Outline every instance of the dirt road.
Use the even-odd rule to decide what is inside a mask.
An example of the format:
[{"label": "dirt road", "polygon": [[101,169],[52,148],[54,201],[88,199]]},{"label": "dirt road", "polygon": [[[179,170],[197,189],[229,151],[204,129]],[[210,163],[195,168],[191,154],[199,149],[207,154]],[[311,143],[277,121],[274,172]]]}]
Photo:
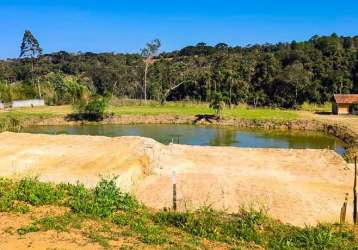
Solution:
[{"label": "dirt road", "polygon": [[26,134],[2,133],[0,137],[0,175],[13,178],[20,178],[24,176],[38,176],[41,180],[55,182],[70,182],[74,184],[77,180],[92,188],[102,176],[107,177],[119,176],[118,185],[124,190],[130,192],[147,205],[154,208],[171,207],[172,171],[176,171],[178,190],[178,202],[181,209],[208,205],[233,212],[244,206],[266,209],[271,216],[283,221],[297,225],[314,224],[318,222],[336,222],[339,218],[339,213],[345,194],[351,192],[353,171],[347,165],[343,159],[334,152],[329,150],[252,149],[225,147],[207,147],[176,145],[165,146],[151,139],[136,137],[120,137],[116,138],[60,135],[55,136]]}]

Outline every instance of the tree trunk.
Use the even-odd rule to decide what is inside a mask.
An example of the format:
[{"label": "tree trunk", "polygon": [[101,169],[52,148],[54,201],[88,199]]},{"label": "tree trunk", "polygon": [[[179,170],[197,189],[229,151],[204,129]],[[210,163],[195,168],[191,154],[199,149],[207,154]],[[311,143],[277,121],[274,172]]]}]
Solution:
[{"label": "tree trunk", "polygon": [[295,108],[297,106],[298,92],[298,88],[296,83],[295,90]]},{"label": "tree trunk", "polygon": [[37,83],[39,98],[41,99],[42,97],[41,93],[41,89],[39,81]]},{"label": "tree trunk", "polygon": [[[31,63],[31,73],[32,83],[33,87],[35,85],[34,80],[34,72],[35,62],[34,58],[32,58]],[[37,86],[39,98],[41,98],[41,91],[39,82],[38,80],[36,86],[37,84]]]},{"label": "tree trunk", "polygon": [[145,65],[144,80],[144,99],[146,103],[147,100],[147,76],[148,68],[148,64],[146,61]]},{"label": "tree trunk", "polygon": [[230,82],[229,95],[229,106],[231,109],[232,105],[232,85]]}]

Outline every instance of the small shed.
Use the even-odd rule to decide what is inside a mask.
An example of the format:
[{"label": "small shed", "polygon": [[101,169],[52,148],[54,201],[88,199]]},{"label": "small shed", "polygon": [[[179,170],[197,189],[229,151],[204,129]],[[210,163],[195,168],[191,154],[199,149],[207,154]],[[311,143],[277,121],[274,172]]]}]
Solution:
[{"label": "small shed", "polygon": [[25,107],[43,106],[45,105],[45,101],[42,99],[30,99],[28,100],[18,100],[12,101],[12,108]]},{"label": "small shed", "polygon": [[0,110],[4,109],[5,107],[4,103],[1,101],[0,102]]},{"label": "small shed", "polygon": [[334,97],[332,104],[332,113],[337,115],[344,114],[349,114],[352,110],[352,105],[357,104],[358,104],[358,94],[335,94]]}]

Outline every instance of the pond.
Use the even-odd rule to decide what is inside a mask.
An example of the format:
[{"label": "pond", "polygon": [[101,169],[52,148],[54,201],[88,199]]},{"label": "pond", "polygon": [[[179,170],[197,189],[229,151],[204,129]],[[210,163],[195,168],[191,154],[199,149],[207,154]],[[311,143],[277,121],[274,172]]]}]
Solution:
[{"label": "pond", "polygon": [[333,137],[317,132],[277,131],[257,129],[245,129],[229,127],[205,127],[189,125],[163,125],[153,124],[151,125],[94,125],[72,126],[34,126],[25,128],[23,132],[31,133],[54,134],[91,135],[97,135],[113,137],[122,136],[140,136],[152,138],[162,143],[167,144],[172,142],[176,143],[194,145],[227,146],[243,147],[268,148],[318,149],[329,148],[342,155],[345,151],[344,144],[339,140]]}]

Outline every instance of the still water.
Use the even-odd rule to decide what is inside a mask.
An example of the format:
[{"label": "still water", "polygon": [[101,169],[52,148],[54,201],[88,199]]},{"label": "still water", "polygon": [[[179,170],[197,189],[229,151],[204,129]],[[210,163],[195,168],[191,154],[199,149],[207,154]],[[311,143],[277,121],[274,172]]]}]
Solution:
[{"label": "still water", "polygon": [[196,145],[226,146],[247,147],[270,148],[288,148],[303,149],[307,148],[316,149],[330,148],[341,154],[345,153],[344,144],[336,138],[321,133],[311,132],[272,131],[257,129],[241,129],[229,127],[220,128],[210,127],[203,127],[187,125],[95,125],[73,126],[35,126],[26,128],[23,132],[49,134],[63,134],[86,135],[97,135],[114,137],[119,136],[140,136],[152,138],[162,143],[167,144],[171,142],[183,144]]}]

